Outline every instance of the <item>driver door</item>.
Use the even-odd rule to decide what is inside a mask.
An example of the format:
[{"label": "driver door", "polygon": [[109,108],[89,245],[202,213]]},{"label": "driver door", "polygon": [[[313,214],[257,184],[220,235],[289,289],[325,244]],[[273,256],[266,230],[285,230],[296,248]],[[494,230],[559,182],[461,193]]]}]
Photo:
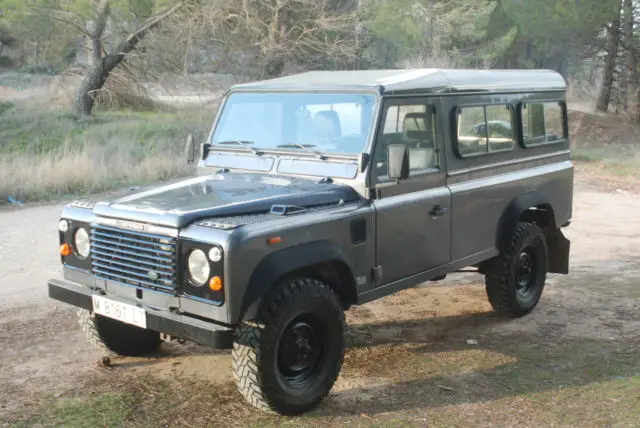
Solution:
[{"label": "driver door", "polygon": [[[376,266],[382,267],[382,285],[386,285],[449,263],[450,259],[451,194],[447,186],[445,173],[441,166],[442,140],[437,133],[435,109],[427,98],[385,101],[382,120],[374,150],[370,180],[375,189],[376,197],[373,203],[376,217]],[[408,179],[397,182],[388,178],[387,172],[386,153],[388,144],[407,144],[410,158],[410,175]]]}]

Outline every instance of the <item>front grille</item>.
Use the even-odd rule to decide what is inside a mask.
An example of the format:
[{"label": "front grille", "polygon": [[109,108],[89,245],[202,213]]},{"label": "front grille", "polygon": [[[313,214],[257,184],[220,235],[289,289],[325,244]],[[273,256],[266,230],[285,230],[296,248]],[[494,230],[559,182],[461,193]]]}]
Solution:
[{"label": "front grille", "polygon": [[91,224],[91,257],[93,274],[98,277],[121,282],[137,286],[173,290],[176,285],[176,252],[176,239],[172,237],[120,229],[102,225]]}]

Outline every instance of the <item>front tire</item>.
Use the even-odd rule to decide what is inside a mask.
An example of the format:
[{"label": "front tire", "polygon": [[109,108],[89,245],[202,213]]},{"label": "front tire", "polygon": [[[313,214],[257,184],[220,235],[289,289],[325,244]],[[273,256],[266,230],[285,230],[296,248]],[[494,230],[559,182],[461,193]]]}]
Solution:
[{"label": "front tire", "polygon": [[548,260],[548,254],[546,241],[544,233],[536,224],[527,222],[518,223],[507,248],[489,264],[485,277],[486,291],[490,302],[495,311],[501,315],[515,317],[523,316],[531,312],[537,305],[542,294],[546,280]]},{"label": "front tire", "polygon": [[81,308],[78,312],[79,322],[81,327],[92,347],[100,352],[113,353],[123,356],[142,356],[156,351],[162,343],[159,333],[151,330],[144,329],[94,314],[90,311]]},{"label": "front tire", "polygon": [[265,306],[256,322],[245,322],[238,327],[232,353],[232,369],[240,392],[249,403],[260,409],[286,415],[297,415],[315,408],[329,392],[338,376],[343,362],[345,320],[340,301],[328,285],[316,280],[306,278],[288,281],[280,285]]}]

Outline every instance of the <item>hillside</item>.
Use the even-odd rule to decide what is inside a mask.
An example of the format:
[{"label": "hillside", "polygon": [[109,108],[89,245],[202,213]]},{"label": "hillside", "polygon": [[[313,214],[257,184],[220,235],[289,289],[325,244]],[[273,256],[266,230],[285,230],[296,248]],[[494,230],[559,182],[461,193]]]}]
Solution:
[{"label": "hillside", "polygon": [[573,158],[576,164],[578,184],[601,190],[620,192],[640,192],[640,126],[623,116],[616,116],[604,114],[596,114],[574,111],[569,111],[569,123],[573,146]]}]

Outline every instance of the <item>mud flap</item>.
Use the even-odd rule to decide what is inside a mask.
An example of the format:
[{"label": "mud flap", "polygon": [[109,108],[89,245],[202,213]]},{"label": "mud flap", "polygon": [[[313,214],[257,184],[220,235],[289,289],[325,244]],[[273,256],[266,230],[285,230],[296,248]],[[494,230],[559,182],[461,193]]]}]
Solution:
[{"label": "mud flap", "polygon": [[548,273],[568,274],[569,272],[570,241],[565,237],[561,230],[557,230],[552,232],[548,232],[546,235],[548,250]]}]

